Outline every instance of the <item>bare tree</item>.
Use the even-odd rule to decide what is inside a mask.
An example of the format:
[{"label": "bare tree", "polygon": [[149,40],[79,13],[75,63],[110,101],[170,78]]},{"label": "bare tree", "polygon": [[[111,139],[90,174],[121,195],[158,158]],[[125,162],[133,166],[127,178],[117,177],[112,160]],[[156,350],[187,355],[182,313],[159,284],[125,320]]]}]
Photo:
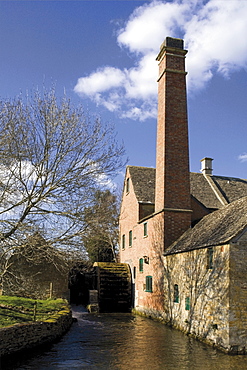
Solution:
[{"label": "bare tree", "polygon": [[[212,330],[212,322],[210,326],[207,320],[202,320],[203,317],[207,307],[213,302],[217,302],[219,303],[214,305],[214,315],[224,315],[221,311],[221,303],[226,300],[227,286],[227,277],[228,255],[221,252],[220,248],[208,248],[210,249],[195,250],[191,251],[185,256],[184,261],[183,270],[185,278],[185,286],[190,302],[190,308],[188,311],[187,328],[188,334],[199,325],[198,321],[202,327],[201,329],[205,338],[207,337],[209,330]],[[211,266],[209,266],[207,257],[208,251],[212,251],[214,255],[212,259]],[[201,320],[197,320],[199,316]]]},{"label": "bare tree", "polygon": [[8,265],[3,281],[3,294],[20,296],[32,298],[47,298],[52,296],[57,297],[68,297],[68,277],[69,271],[74,261],[75,256],[66,251],[59,250],[48,244],[40,234],[36,233],[35,234],[26,239],[26,244],[12,249],[11,254],[7,261]]},{"label": "bare tree", "polygon": [[0,253],[1,265],[0,278],[7,271],[10,257],[13,251],[17,252],[25,243],[27,238],[36,231],[40,232],[49,244],[66,247],[77,246],[80,242],[80,236],[84,231],[85,226],[84,211],[91,203],[96,188],[102,188],[106,179],[114,177],[122,165],[123,147],[117,144],[113,128],[103,124],[99,118],[93,120],[83,112],[82,107],[74,107],[66,96],[58,100],[53,89],[41,93],[37,91],[31,96],[8,99],[0,101]]},{"label": "bare tree", "polygon": [[[172,325],[180,327],[188,333],[192,333],[196,335],[200,332],[200,336],[206,338],[211,335],[217,326],[210,318],[213,314],[217,324],[217,318],[225,316],[225,307],[227,307],[227,287],[228,281],[227,277],[228,259],[228,253],[222,252],[220,246],[213,249],[207,248],[192,250],[185,253],[180,253],[166,256],[164,260],[165,278],[165,294],[166,320]],[[209,251],[213,251],[214,256],[209,265],[207,256]],[[176,285],[179,291],[174,290]]]},{"label": "bare tree", "polygon": [[82,235],[82,240],[90,259],[92,262],[99,261],[116,261],[117,257],[118,239],[119,204],[117,195],[109,190],[97,190],[94,199],[90,207],[85,208],[84,218],[87,228]]}]

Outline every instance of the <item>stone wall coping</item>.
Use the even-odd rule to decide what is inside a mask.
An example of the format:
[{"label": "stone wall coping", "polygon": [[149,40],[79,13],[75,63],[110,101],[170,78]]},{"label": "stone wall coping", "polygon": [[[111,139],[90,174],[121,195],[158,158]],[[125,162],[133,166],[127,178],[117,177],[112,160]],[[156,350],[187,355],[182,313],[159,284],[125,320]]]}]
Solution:
[{"label": "stone wall coping", "polygon": [[32,348],[38,347],[42,345],[52,343],[61,337],[64,333],[68,331],[72,323],[72,313],[69,307],[68,308],[64,308],[47,319],[43,321],[39,321],[26,323],[17,323],[13,325],[1,328],[0,329],[0,358],[9,356],[15,353],[23,352]]}]

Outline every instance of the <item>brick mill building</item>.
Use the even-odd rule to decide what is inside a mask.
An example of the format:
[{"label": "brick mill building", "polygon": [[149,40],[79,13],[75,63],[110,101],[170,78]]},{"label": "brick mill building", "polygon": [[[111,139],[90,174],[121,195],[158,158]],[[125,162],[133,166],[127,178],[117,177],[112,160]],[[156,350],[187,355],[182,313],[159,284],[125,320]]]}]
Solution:
[{"label": "brick mill building", "polygon": [[244,353],[247,346],[247,190],[247,180],[212,175],[212,158],[204,158],[201,162],[201,173],[189,173],[188,127],[187,114],[185,58],[187,52],[183,47],[183,40],[167,37],[161,48],[157,59],[159,63],[156,169],[143,167],[127,166],[122,199],[120,219],[120,260],[129,265],[132,273],[133,299],[133,306],[135,310],[150,316],[160,318],[181,329],[232,353]]}]

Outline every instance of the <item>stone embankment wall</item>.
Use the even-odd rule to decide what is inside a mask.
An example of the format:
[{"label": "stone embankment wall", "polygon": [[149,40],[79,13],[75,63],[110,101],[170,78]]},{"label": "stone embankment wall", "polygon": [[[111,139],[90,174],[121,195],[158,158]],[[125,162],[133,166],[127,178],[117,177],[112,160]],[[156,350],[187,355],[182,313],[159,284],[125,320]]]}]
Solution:
[{"label": "stone embankment wall", "polygon": [[0,329],[0,357],[7,356],[17,352],[21,352],[44,344],[51,343],[55,341],[65,333],[69,328],[72,323],[72,315],[70,310],[67,308],[51,316],[48,320],[41,322],[37,322],[22,324],[16,324],[12,326],[3,328]]}]

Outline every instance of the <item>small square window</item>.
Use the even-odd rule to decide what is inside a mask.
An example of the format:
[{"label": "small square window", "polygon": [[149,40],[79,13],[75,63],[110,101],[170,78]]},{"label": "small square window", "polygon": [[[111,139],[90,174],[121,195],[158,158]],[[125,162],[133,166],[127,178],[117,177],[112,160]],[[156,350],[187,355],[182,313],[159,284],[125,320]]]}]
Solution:
[{"label": "small square window", "polygon": [[152,276],[146,276],[146,292],[152,292]]},{"label": "small square window", "polygon": [[132,230],[130,230],[129,233],[129,247],[133,246],[132,245]]},{"label": "small square window", "polygon": [[143,258],[140,258],[139,261],[139,272],[143,272]]},{"label": "small square window", "polygon": [[143,224],[144,228],[144,236],[147,236],[148,235],[147,222],[146,222]]},{"label": "small square window", "polygon": [[123,234],[122,237],[122,249],[125,249],[125,234]]}]

